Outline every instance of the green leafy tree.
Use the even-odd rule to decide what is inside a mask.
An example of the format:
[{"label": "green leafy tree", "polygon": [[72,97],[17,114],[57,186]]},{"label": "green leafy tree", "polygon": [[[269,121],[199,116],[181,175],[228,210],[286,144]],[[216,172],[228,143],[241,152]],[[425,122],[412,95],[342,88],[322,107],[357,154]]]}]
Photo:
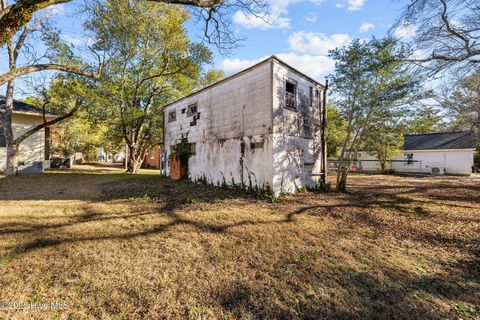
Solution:
[{"label": "green leafy tree", "polygon": [[390,116],[378,118],[365,130],[365,132],[363,136],[361,149],[368,152],[368,153],[376,156],[379,162],[382,173],[386,173],[389,168],[388,160],[392,159],[392,157],[400,152],[404,142],[403,133],[403,125],[399,122],[397,117],[388,115]]},{"label": "green leafy tree", "polygon": [[327,107],[328,131],[327,132],[327,156],[330,158],[337,158],[339,154],[342,142],[345,136],[346,122],[339,109],[337,106],[329,104]]},{"label": "green leafy tree", "polygon": [[203,66],[211,61],[211,52],[202,45],[191,42],[183,25],[189,17],[188,12],[178,7],[165,5],[161,6],[146,1],[132,1],[128,2],[111,0],[97,3],[90,19],[85,27],[94,34],[95,42],[94,49],[106,56],[108,61],[104,68],[103,76],[99,79],[94,100],[90,103],[98,110],[97,114],[125,141],[127,148],[127,172],[137,172],[143,162],[147,149],[161,141],[162,127],[162,117],[159,109],[170,101],[179,97],[200,85],[218,77],[218,73],[203,73]]},{"label": "green leafy tree", "polygon": [[405,58],[411,53],[391,38],[381,39],[374,39],[367,41],[356,40],[344,47],[330,52],[330,57],[336,60],[335,73],[331,78],[332,82],[332,90],[335,94],[333,101],[339,108],[346,121],[345,135],[340,152],[336,186],[338,191],[346,191],[346,184],[351,164],[368,129],[375,124],[375,120],[382,117],[391,110],[403,103],[417,92],[419,82],[406,70]]},{"label": "green leafy tree", "polygon": [[424,134],[429,133],[436,132],[440,131],[443,126],[443,117],[440,110],[434,107],[430,106],[426,106],[419,109],[415,111],[413,115],[407,119],[405,126],[405,133],[412,134]]}]

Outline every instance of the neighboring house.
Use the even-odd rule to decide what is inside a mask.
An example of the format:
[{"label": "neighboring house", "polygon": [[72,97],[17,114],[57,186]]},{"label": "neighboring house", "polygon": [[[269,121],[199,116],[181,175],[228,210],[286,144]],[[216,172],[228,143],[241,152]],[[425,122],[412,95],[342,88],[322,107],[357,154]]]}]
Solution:
[{"label": "neighboring house", "polygon": [[324,166],[322,152],[324,146],[321,142],[324,86],[273,56],[253,66],[166,106],[163,110],[164,116],[164,152],[162,156],[170,161],[166,161],[166,174],[170,175],[171,156],[182,135],[188,134],[191,154],[188,165],[188,174],[190,179],[195,180],[205,179],[212,184],[234,184],[271,189],[276,194],[291,193],[304,188],[316,188],[319,184]]},{"label": "neighboring house", "polygon": [[[49,167],[50,139],[50,128],[40,130],[21,142],[19,149],[19,172],[40,172]],[[15,100],[14,103],[14,108],[12,116],[12,125],[14,133],[14,137],[17,137],[33,127],[38,125],[44,122],[44,115],[43,110],[32,105]],[[6,156],[7,152],[6,143],[2,127],[0,125],[0,172],[4,172],[6,168]],[[0,110],[5,110],[5,98],[0,95]],[[56,115],[46,112],[45,117],[47,121],[54,119]]]},{"label": "neighboring house", "polygon": [[[392,167],[396,172],[411,173],[447,174],[458,175],[470,175],[472,171],[474,154],[476,149],[476,145],[475,136],[469,132],[449,132],[445,133],[415,134],[403,136],[405,141],[402,150],[402,154],[394,157],[392,163]],[[360,151],[356,165],[356,169],[361,169],[367,171],[379,171],[380,167],[376,157]]]},{"label": "neighboring house", "polygon": [[145,155],[143,166],[147,168],[158,169],[160,169],[161,165],[161,147],[157,145],[148,149]]}]

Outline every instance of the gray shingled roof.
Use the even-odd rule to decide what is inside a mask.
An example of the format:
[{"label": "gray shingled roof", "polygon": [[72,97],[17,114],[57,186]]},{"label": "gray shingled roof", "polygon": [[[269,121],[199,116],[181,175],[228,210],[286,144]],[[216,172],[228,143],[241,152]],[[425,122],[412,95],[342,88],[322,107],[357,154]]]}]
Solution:
[{"label": "gray shingled roof", "polygon": [[[18,112],[35,113],[41,115],[43,115],[43,111],[42,109],[32,105],[16,100],[14,100],[14,111]],[[5,98],[4,96],[0,96],[0,109],[5,109]],[[53,116],[57,116],[54,114],[49,112],[45,112],[46,115]]]},{"label": "gray shingled roof", "polygon": [[474,135],[470,132],[448,132],[446,133],[439,133],[421,134],[405,135],[404,138],[405,140],[403,150],[421,150],[444,149],[476,149],[476,140]]}]

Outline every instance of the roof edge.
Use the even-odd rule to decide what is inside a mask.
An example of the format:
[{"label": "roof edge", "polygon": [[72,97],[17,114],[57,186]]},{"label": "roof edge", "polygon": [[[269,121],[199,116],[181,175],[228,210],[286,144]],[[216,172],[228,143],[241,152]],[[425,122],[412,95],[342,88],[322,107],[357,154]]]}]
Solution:
[{"label": "roof edge", "polygon": [[291,69],[302,76],[311,81],[315,83],[325,89],[325,86],[316,80],[288,64],[274,55],[272,55],[267,58],[262,60],[251,66],[237,72],[227,77],[205,87],[182,97],[178,99],[163,106],[162,109],[164,109],[174,104],[199,93],[233,79],[244,74],[264,64],[274,60],[283,65]]},{"label": "roof edge", "polygon": [[427,133],[409,134],[404,134],[404,136],[417,136],[426,135],[443,134],[452,134],[463,133],[468,134],[473,132],[470,131],[451,131],[447,132],[437,132]]}]

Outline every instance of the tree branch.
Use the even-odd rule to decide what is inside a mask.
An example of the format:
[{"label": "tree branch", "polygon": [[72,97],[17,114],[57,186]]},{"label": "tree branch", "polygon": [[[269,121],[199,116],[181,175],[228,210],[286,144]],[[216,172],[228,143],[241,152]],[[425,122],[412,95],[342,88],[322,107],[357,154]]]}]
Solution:
[{"label": "tree branch", "polygon": [[80,69],[76,67],[73,67],[55,64],[38,64],[36,65],[32,65],[18,68],[10,71],[4,74],[0,75],[0,85],[13,80],[20,76],[39,71],[46,70],[53,70],[62,71],[66,72],[85,76],[93,78],[99,78],[99,73],[95,72],[88,72]]},{"label": "tree branch", "polygon": [[75,105],[68,113],[62,116],[56,118],[52,120],[44,122],[32,128],[16,138],[14,141],[17,145],[19,144],[27,138],[38,131],[44,128],[52,125],[71,117],[76,113],[81,106],[82,106],[83,102],[80,98],[77,98]]}]

